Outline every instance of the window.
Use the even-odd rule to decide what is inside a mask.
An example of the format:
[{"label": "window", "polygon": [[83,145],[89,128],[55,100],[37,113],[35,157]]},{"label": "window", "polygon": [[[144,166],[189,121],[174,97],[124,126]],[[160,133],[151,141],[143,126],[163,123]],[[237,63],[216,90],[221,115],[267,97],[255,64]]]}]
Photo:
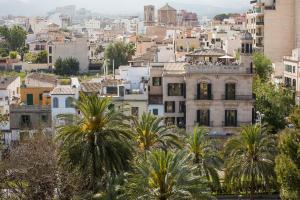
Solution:
[{"label": "window", "polygon": [[31,124],[30,120],[30,116],[28,115],[22,115],[21,118],[21,126],[24,127],[29,127]]},{"label": "window", "polygon": [[49,54],[52,54],[52,46],[49,46]]},{"label": "window", "polygon": [[210,126],[210,110],[197,110],[197,122],[199,126]]},{"label": "window", "polygon": [[293,66],[289,65],[285,65],[285,71],[292,73],[293,71]]},{"label": "window", "polygon": [[185,103],[185,101],[180,101],[179,104],[179,113],[184,113],[186,108]]},{"label": "window", "polygon": [[175,124],[175,117],[168,117],[166,118],[165,119],[165,125],[167,126],[171,126]]},{"label": "window", "polygon": [[52,63],[52,56],[49,56],[49,63]]},{"label": "window", "polygon": [[41,115],[41,121],[46,123],[48,120],[48,116],[46,115]]},{"label": "window", "polygon": [[234,83],[227,83],[225,86],[225,100],[235,100],[236,86],[236,84]]},{"label": "window", "polygon": [[41,94],[43,93],[39,94],[39,101],[42,101],[43,99],[43,94]]},{"label": "window", "polygon": [[152,113],[153,111],[153,115],[158,115],[158,109],[153,109]]},{"label": "window", "polygon": [[174,113],[175,111],[175,102],[173,101],[166,101],[165,104],[165,112],[168,113]]},{"label": "window", "polygon": [[177,127],[181,128],[185,128],[185,118],[183,117],[177,117]]},{"label": "window", "polygon": [[33,105],[33,94],[27,94],[27,105]]},{"label": "window", "polygon": [[211,85],[212,84],[203,82],[197,85],[197,99],[200,100],[211,100],[212,98],[211,89]]},{"label": "window", "polygon": [[118,95],[118,88],[116,87],[106,87],[106,94],[113,95]]},{"label": "window", "polygon": [[161,86],[162,80],[162,78],[160,77],[153,77],[152,80],[152,85],[155,86]]},{"label": "window", "polygon": [[138,117],[139,115],[139,108],[137,107],[131,107],[131,115],[134,116]]},{"label": "window", "polygon": [[65,107],[68,108],[74,108],[74,99],[71,97],[67,97],[65,101]]},{"label": "window", "polygon": [[237,125],[237,110],[225,110],[225,126],[228,127],[236,127]]},{"label": "window", "polygon": [[53,100],[53,108],[58,108],[59,106],[59,102],[57,97],[54,97]]},{"label": "window", "polygon": [[184,84],[180,83],[169,83],[168,86],[168,96],[184,96]]}]

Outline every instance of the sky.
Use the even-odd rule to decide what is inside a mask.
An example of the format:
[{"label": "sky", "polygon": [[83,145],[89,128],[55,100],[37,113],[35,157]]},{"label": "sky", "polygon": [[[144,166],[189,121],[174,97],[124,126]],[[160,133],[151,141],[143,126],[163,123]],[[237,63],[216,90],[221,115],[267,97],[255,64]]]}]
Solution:
[{"label": "sky", "polygon": [[[105,14],[113,14],[120,13],[118,14],[135,13],[142,13],[144,5],[151,4],[157,7],[163,6],[165,3],[169,3],[171,5],[179,6],[183,4],[189,4],[206,5],[224,8],[232,8],[236,9],[240,8],[250,6],[250,0],[171,0],[167,1],[163,0],[0,0],[0,12],[8,12],[8,11],[15,12],[20,12],[35,13],[44,12],[52,9],[57,6],[61,6],[73,4],[78,7],[82,7],[93,11]],[[3,9],[6,7],[7,11]]]}]

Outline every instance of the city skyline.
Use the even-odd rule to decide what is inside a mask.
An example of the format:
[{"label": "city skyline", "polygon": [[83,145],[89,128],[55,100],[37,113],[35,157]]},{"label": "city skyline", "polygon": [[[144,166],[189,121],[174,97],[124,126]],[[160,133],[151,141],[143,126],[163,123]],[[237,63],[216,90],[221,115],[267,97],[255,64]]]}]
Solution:
[{"label": "city skyline", "polygon": [[185,9],[195,9],[192,11],[205,15],[210,13],[214,14],[220,10],[224,10],[224,12],[230,12],[234,11],[238,12],[244,10],[250,5],[248,0],[233,0],[229,1],[225,0],[218,0],[214,1],[206,0],[186,0],[188,1],[178,0],[167,1],[161,0],[153,0],[149,1],[145,0],[129,0],[125,1],[115,0],[107,1],[85,0],[87,1],[75,0],[74,1],[68,0],[54,1],[46,0],[42,1],[34,0],[0,0],[0,12],[3,15],[11,14],[16,15],[41,15],[47,11],[52,10],[56,7],[68,5],[76,5],[77,8],[85,8],[94,12],[102,14],[141,14],[143,11],[143,6],[151,4],[158,8],[168,3],[178,9],[180,8]]}]

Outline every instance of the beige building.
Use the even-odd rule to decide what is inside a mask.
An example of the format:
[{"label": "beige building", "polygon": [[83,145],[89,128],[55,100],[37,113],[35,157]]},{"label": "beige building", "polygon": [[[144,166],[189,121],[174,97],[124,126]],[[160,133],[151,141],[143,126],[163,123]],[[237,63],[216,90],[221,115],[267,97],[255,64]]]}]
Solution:
[{"label": "beige building", "polygon": [[283,56],[290,55],[292,50],[296,48],[300,47],[300,16],[299,12],[300,6],[300,0],[256,0],[255,1],[251,1],[252,9],[248,11],[247,16],[247,29],[252,35],[254,39],[254,47],[258,48],[262,48],[266,56],[276,65],[281,63]]},{"label": "beige building", "polygon": [[152,5],[148,5],[144,6],[144,25],[147,26],[151,26],[155,25],[155,7]]},{"label": "beige building", "polygon": [[219,62],[218,64],[211,62],[203,63],[199,64],[195,63],[190,64],[186,63],[156,63],[151,65],[149,87],[149,107],[154,108],[158,111],[162,102],[164,111],[165,122],[168,126],[174,124],[191,132],[195,126],[203,126],[208,127],[212,136],[237,134],[243,125],[252,124],[255,118],[253,105],[255,101],[253,97],[252,90],[253,73],[252,66],[252,39],[251,34],[247,33],[241,37],[242,44],[241,47],[241,59],[238,63],[230,59],[225,62]]},{"label": "beige building", "polygon": [[166,5],[159,9],[158,12],[158,23],[159,25],[172,26],[176,26],[177,24],[177,10],[172,7],[168,4],[166,4]]}]

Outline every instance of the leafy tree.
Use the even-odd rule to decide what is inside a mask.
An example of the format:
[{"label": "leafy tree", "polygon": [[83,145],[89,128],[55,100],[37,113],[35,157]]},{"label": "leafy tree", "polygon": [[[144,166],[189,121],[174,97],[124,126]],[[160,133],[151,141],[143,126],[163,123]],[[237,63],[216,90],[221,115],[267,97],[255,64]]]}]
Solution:
[{"label": "leafy tree", "polygon": [[165,126],[163,123],[164,118],[158,118],[150,113],[143,113],[141,118],[139,121],[138,117],[134,117],[133,120],[133,133],[134,139],[137,144],[139,148],[142,152],[150,151],[153,148],[162,147],[166,148],[166,147],[171,145],[180,146],[180,142],[178,136],[173,133],[170,132],[170,128]]},{"label": "leafy tree", "polygon": [[115,69],[118,69],[119,66],[122,65],[128,64],[128,62],[135,53],[135,48],[133,44],[131,43],[126,44],[126,43],[118,41],[107,45],[109,46],[105,48],[105,51],[104,56],[107,64],[111,71],[112,71],[113,67],[113,63],[114,61]]},{"label": "leafy tree", "polygon": [[42,51],[38,53],[36,59],[36,63],[47,63],[48,61],[48,55],[47,51]]},{"label": "leafy tree", "polygon": [[167,151],[155,151],[151,152],[148,152],[147,158],[141,158],[138,162],[134,172],[129,174],[124,187],[122,191],[123,195],[121,197],[125,199],[161,200],[190,199],[210,199],[206,192],[205,183],[204,185],[201,177],[195,175],[195,167],[190,165],[191,161],[191,157],[185,151],[181,151],[174,153]]},{"label": "leafy tree", "polygon": [[5,26],[1,27],[0,28],[0,36],[4,37],[4,40],[8,43],[8,47],[9,51],[18,51],[23,47],[25,46],[26,34],[26,32],[22,27],[18,26],[14,26],[11,28],[9,28]]},{"label": "leafy tree", "polygon": [[277,176],[278,181],[281,186],[281,195],[282,199],[291,200],[295,200],[299,199],[300,195],[300,137],[300,130],[295,130],[287,129],[280,135],[279,144],[279,148],[280,152],[276,159],[276,165],[275,169]]},{"label": "leafy tree", "polygon": [[272,65],[271,59],[270,61],[264,54],[260,53],[255,53],[253,57],[253,63],[255,67],[256,72],[260,79],[264,82],[268,81],[273,70]]},{"label": "leafy tree", "polygon": [[296,129],[300,129],[300,107],[299,105],[295,107],[289,117],[290,124],[291,123],[292,123]]},{"label": "leafy tree", "polygon": [[254,79],[253,91],[254,91],[256,97],[255,108],[260,112],[264,114],[263,121],[264,122],[271,126],[273,133],[275,133],[279,130],[284,129],[286,124],[285,119],[289,114],[294,105],[294,99],[292,91],[283,87],[279,86],[277,87],[270,83],[265,82],[258,78]]},{"label": "leafy tree", "polygon": [[218,172],[221,169],[223,162],[218,152],[212,142],[206,138],[207,132],[208,132],[205,128],[199,127],[200,128],[195,128],[193,133],[190,137],[188,141],[188,148],[189,152],[193,159],[193,163],[197,166],[200,176],[204,176],[207,180],[209,184],[211,189],[214,191],[218,191],[221,187]]},{"label": "leafy tree", "polygon": [[16,59],[17,57],[17,52],[16,51],[12,51],[9,53],[9,57],[12,59]]},{"label": "leafy tree", "polygon": [[61,142],[59,156],[62,163],[66,163],[72,168],[79,169],[83,176],[85,181],[89,185],[86,187],[94,192],[105,184],[100,179],[103,178],[108,174],[117,174],[120,172],[129,168],[129,162],[131,158],[131,149],[126,140],[130,137],[128,125],[124,123],[122,114],[116,111],[112,111],[108,109],[111,103],[109,99],[107,98],[100,99],[95,95],[88,96],[82,95],[79,101],[76,102],[76,107],[81,113],[82,117],[70,116],[62,116],[62,119],[67,120],[73,120],[73,123],[58,128],[57,140]]},{"label": "leafy tree", "polygon": [[242,131],[240,135],[233,138],[228,141],[225,147],[225,181],[230,189],[248,192],[250,189],[250,199],[253,200],[255,192],[262,190],[269,190],[273,183],[274,185],[275,174],[274,170],[276,149],[276,142],[274,136],[266,134],[266,131],[259,126],[255,125],[243,127]]},{"label": "leafy tree", "polygon": [[78,74],[79,70],[79,63],[77,59],[72,57],[64,59],[58,58],[55,63],[55,74],[62,75],[74,75]]}]

